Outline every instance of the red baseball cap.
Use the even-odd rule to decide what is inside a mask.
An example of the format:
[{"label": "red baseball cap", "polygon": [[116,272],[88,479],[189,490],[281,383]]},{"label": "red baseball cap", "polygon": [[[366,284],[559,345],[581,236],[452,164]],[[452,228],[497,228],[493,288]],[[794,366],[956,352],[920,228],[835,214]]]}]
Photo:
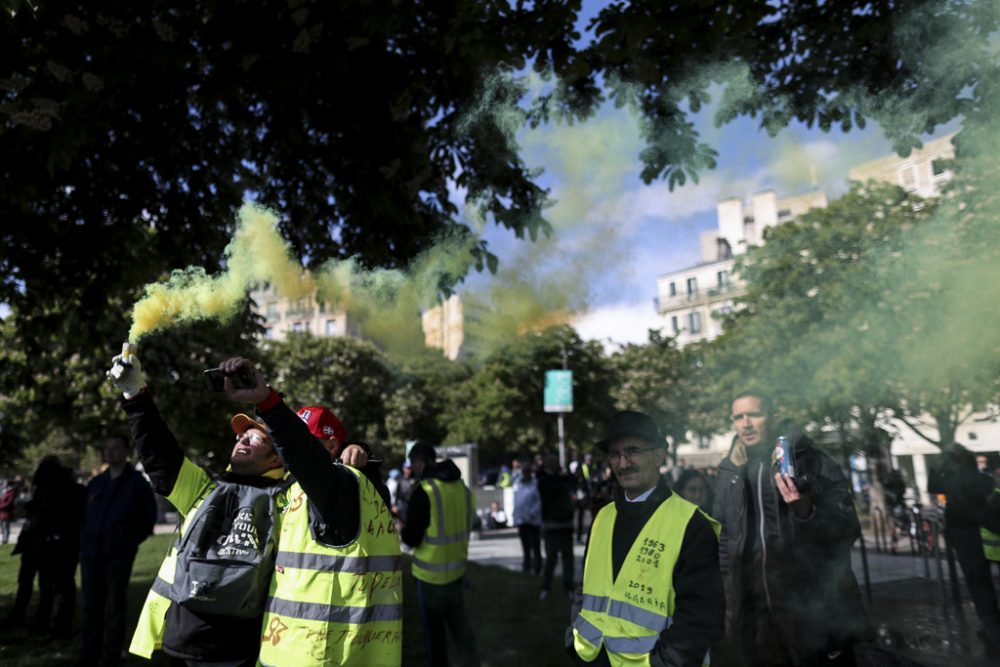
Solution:
[{"label": "red baseball cap", "polygon": [[335,437],[340,445],[346,445],[347,435],[346,430],[339,418],[330,410],[321,406],[307,406],[298,410],[297,414],[307,425],[311,433],[317,438],[324,439]]}]

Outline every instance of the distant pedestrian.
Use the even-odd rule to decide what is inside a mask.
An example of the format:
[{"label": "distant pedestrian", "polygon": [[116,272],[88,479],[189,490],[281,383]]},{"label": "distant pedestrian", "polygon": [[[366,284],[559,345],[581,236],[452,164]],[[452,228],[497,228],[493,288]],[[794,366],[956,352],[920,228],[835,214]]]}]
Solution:
[{"label": "distant pedestrian", "polygon": [[442,667],[448,664],[445,627],[452,634],[461,667],[476,667],[479,663],[475,639],[464,605],[464,579],[468,556],[468,545],[473,518],[474,497],[462,480],[460,470],[450,458],[439,462],[434,447],[428,443],[418,441],[410,450],[409,455],[414,475],[420,481],[413,489],[400,537],[403,542],[413,548],[412,573],[416,581],[417,603],[424,634],[428,667]]},{"label": "distant pedestrian", "polygon": [[594,469],[592,455],[587,452],[578,462],[573,473],[576,482],[575,503],[575,536],[578,543],[584,544],[589,528],[586,514],[590,511]]},{"label": "distant pedestrian", "polygon": [[932,494],[943,493],[947,498],[945,513],[945,543],[954,550],[981,625],[979,633],[991,652],[1000,655],[1000,611],[991,574],[989,561],[984,552],[981,529],[981,521],[988,508],[993,488],[992,478],[977,469],[975,458],[969,450],[957,443],[942,448],[939,465],[931,471],[927,491]]},{"label": "distant pedestrian", "polygon": [[529,464],[525,464],[521,469],[519,477],[514,487],[514,499],[513,522],[517,528],[522,547],[523,558],[522,563],[522,572],[540,575],[542,568],[541,543],[541,501],[533,467]]},{"label": "distant pedestrian", "polygon": [[14,605],[4,625],[16,625],[23,622],[31,598],[34,579],[37,573],[39,588],[39,602],[33,624],[36,630],[47,632],[52,640],[69,637],[76,600],[75,573],[78,560],[84,491],[82,486],[75,481],[72,471],[62,465],[57,456],[47,456],[41,460],[32,478],[32,496],[27,508],[27,519],[13,553],[21,554],[21,565],[18,576],[18,588]]},{"label": "distant pedestrian", "polygon": [[673,486],[673,490],[683,498],[694,504],[706,514],[711,514],[714,495],[710,481],[704,474],[694,468],[688,468],[683,471]]},{"label": "distant pedestrian", "polygon": [[567,598],[571,597],[574,586],[573,526],[575,481],[572,477],[560,470],[558,459],[554,454],[545,456],[543,469],[537,478],[542,510],[542,536],[545,546],[545,562],[539,599],[545,600],[549,595],[557,559],[562,563],[563,590]]},{"label": "distant pedestrian", "polygon": [[508,520],[505,512],[501,507],[498,501],[492,501],[488,521],[488,525],[490,529],[497,529],[506,527]]},{"label": "distant pedestrian", "polygon": [[21,478],[17,477],[10,480],[6,480],[0,487],[0,538],[2,538],[2,544],[8,544],[11,530],[11,526],[16,516],[16,504],[21,488]]},{"label": "distant pedestrian", "polygon": [[120,664],[126,627],[126,594],[134,560],[140,543],[152,534],[157,512],[157,508],[152,489],[144,477],[128,461],[132,449],[130,440],[124,435],[111,435],[105,442],[103,454],[107,469],[88,483],[84,525],[81,543],[81,577],[84,606],[84,628],[79,667],[97,666],[110,667]]}]

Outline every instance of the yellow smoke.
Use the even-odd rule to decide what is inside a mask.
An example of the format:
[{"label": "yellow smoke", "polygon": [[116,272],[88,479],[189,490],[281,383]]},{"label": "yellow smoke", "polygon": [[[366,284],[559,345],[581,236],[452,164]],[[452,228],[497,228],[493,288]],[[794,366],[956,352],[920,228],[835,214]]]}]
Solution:
[{"label": "yellow smoke", "polygon": [[209,276],[202,267],[189,267],[183,270],[175,270],[167,282],[146,285],[145,296],[134,305],[128,341],[135,344],[145,334],[180,323],[206,319],[229,320],[235,315],[249,288],[258,282],[270,282],[282,295],[293,299],[312,293],[316,287],[315,281],[294,258],[277,229],[277,216],[266,208],[247,202],[241,208],[238,215],[239,223],[235,236],[225,250],[227,270],[218,276]]}]

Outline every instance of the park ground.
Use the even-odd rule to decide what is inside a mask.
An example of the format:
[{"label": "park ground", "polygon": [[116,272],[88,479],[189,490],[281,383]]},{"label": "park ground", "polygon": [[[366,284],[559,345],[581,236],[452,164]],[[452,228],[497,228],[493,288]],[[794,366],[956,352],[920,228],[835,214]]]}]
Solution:
[{"label": "park ground", "polygon": [[[945,560],[940,568],[933,556],[926,561],[920,556],[879,554],[870,541],[867,556],[871,596],[866,598],[871,618],[878,632],[878,640],[863,651],[862,667],[918,664],[927,667],[981,667],[998,664],[986,657],[976,634],[977,621],[963,584],[960,580],[961,602],[955,602]],[[564,633],[569,621],[569,607],[562,593],[558,571],[554,579],[552,596],[539,602],[539,578],[520,573],[520,545],[512,528],[485,533],[471,544],[466,603],[484,667],[568,665],[564,650]],[[76,659],[82,623],[79,601],[72,638],[55,642],[25,627],[0,632],[0,665],[7,667],[35,667],[69,665]],[[129,617],[134,624],[146,592],[171,541],[168,526],[158,526],[158,533],[142,545],[134,567],[129,593]],[[407,559],[405,584],[403,665],[424,665],[425,660]],[[0,546],[0,619],[13,601],[19,558],[11,555],[12,545]],[[866,595],[863,564],[859,548],[854,553],[855,571]],[[151,663],[129,655],[124,665],[167,665],[163,657]],[[577,546],[577,580],[583,546]]]}]

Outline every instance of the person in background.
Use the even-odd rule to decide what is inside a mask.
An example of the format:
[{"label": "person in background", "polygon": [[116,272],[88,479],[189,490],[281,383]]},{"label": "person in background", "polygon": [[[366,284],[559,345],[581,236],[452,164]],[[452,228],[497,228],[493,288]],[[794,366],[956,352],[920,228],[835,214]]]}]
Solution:
[{"label": "person in background", "polygon": [[474,497],[462,480],[460,469],[449,459],[438,462],[435,448],[428,443],[418,442],[410,449],[409,456],[415,477],[419,482],[413,489],[401,534],[402,541],[412,548],[412,573],[416,580],[417,602],[423,629],[428,667],[442,667],[448,664],[445,630],[446,625],[452,636],[462,667],[476,667],[479,661],[475,638],[464,607],[464,579],[467,563],[469,538],[473,522]]},{"label": "person in background", "polygon": [[406,516],[408,503],[414,484],[413,470],[411,464],[407,459],[403,464],[398,482],[396,494],[391,509],[394,515],[398,518],[402,518]]},{"label": "person in background", "polygon": [[945,509],[945,538],[947,546],[954,550],[980,623],[979,634],[992,657],[1000,657],[1000,612],[987,554],[984,548],[981,529],[984,515],[988,514],[990,500],[994,485],[990,477],[978,469],[973,454],[959,443],[953,443],[943,448],[937,464],[930,472],[927,491],[933,494],[944,494],[948,500]]},{"label": "person in background", "polygon": [[106,439],[102,456],[108,468],[89,482],[86,488],[85,518],[81,541],[81,580],[84,605],[84,628],[79,667],[97,666],[109,667],[120,664],[125,633],[126,593],[139,544],[152,534],[157,512],[156,504],[150,484],[128,461],[133,447],[124,435],[112,435]]},{"label": "person in background", "polygon": [[583,544],[589,531],[589,527],[586,516],[591,507],[594,468],[592,455],[588,452],[578,461],[573,473],[576,482],[575,501],[575,537],[577,542]]},{"label": "person in background", "polygon": [[544,457],[544,466],[538,477],[538,487],[541,500],[542,514],[542,535],[545,546],[545,562],[539,598],[544,601],[549,596],[557,559],[561,559],[563,588],[566,599],[571,598],[574,587],[573,524],[574,512],[575,480],[560,469],[558,457],[552,453]]},{"label": "person in background", "polygon": [[714,495],[710,482],[704,474],[694,468],[688,468],[683,471],[673,486],[673,490],[682,497],[695,505],[708,515],[712,510]]},{"label": "person in background", "polygon": [[76,599],[75,573],[79,555],[80,531],[83,517],[84,489],[75,479],[72,470],[63,466],[57,456],[47,456],[40,461],[32,479],[32,495],[26,507],[26,520],[13,553],[21,555],[21,564],[18,575],[18,587],[14,606],[5,622],[6,627],[24,623],[26,611],[31,598],[34,579],[37,573],[39,588],[39,601],[33,625],[37,631],[48,632],[50,639],[63,639],[70,635]]},{"label": "person in background", "polygon": [[21,485],[19,476],[13,479],[4,481],[0,486],[0,539],[2,539],[2,544],[8,544],[11,530],[11,526],[16,516],[16,504]]},{"label": "person in background", "polygon": [[531,464],[526,464],[521,467],[520,473],[514,487],[514,499],[513,522],[517,528],[522,547],[522,569],[523,573],[541,574],[542,565],[540,527],[541,525],[541,503],[537,484]]},{"label": "person in background", "polygon": [[489,516],[489,529],[497,529],[507,527],[507,517],[505,512],[501,507],[499,501],[492,501]]}]

